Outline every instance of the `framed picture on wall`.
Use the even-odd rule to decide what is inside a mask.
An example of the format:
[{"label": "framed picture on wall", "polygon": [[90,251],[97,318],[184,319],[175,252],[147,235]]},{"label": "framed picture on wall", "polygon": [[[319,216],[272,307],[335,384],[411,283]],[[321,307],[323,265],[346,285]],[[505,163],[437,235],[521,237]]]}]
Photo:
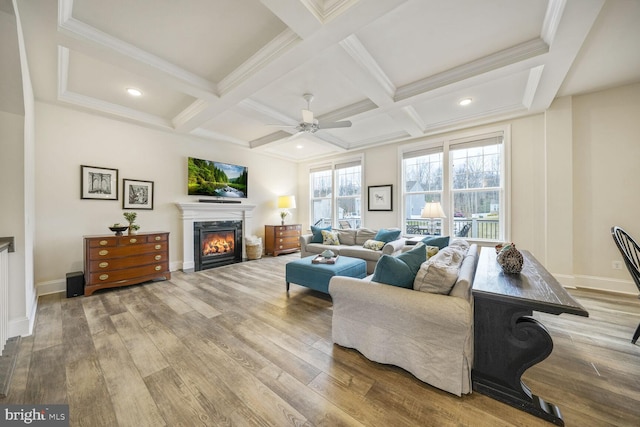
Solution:
[{"label": "framed picture on wall", "polygon": [[118,200],[118,170],[107,168],[81,165],[81,199],[108,200]]},{"label": "framed picture on wall", "polygon": [[135,180],[129,179],[123,179],[123,209],[146,209],[153,210],[153,204],[154,182],[150,181]]},{"label": "framed picture on wall", "polygon": [[392,211],[392,185],[381,185],[377,186],[368,186],[368,211]]}]

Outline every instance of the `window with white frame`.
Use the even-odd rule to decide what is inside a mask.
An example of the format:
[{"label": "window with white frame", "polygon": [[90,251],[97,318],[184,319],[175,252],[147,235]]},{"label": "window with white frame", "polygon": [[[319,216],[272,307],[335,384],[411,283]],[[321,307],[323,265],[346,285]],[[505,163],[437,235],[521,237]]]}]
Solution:
[{"label": "window with white frame", "polygon": [[[422,146],[412,146],[403,150],[402,159],[404,226],[407,234],[420,235],[448,235],[480,240],[501,241],[506,239],[507,204],[505,186],[506,181],[505,170],[505,131],[487,133],[466,137],[454,137],[443,140],[427,142]],[[435,202],[439,202],[443,212],[434,214],[426,207]]]},{"label": "window with white frame", "polygon": [[357,228],[361,226],[362,192],[362,161],[358,160],[339,162],[310,169],[310,207],[311,225],[326,227],[331,226],[339,228]]}]

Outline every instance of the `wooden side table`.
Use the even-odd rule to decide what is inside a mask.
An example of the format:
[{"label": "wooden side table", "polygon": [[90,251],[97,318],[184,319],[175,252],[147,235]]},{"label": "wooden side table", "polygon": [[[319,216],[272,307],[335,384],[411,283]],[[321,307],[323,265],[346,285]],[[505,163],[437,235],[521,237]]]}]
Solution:
[{"label": "wooden side table", "polygon": [[284,253],[292,253],[300,250],[300,243],[299,239],[301,234],[301,224],[290,224],[288,225],[265,225],[265,253],[275,256]]}]

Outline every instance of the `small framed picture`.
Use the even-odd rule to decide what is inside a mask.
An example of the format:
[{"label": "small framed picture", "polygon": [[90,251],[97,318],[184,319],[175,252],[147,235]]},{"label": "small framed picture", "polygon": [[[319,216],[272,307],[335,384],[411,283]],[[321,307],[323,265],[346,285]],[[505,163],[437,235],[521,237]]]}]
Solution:
[{"label": "small framed picture", "polygon": [[147,181],[127,179],[123,179],[123,209],[146,209],[153,210],[153,201],[154,183],[151,181]]},{"label": "small framed picture", "polygon": [[118,170],[114,169],[81,165],[81,199],[110,200],[118,200]]},{"label": "small framed picture", "polygon": [[377,186],[368,186],[368,211],[392,211],[392,185],[381,185]]}]

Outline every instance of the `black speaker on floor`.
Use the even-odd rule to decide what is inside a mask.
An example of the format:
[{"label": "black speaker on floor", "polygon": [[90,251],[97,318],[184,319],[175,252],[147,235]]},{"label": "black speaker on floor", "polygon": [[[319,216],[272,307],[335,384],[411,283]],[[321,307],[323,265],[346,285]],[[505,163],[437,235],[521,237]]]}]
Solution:
[{"label": "black speaker on floor", "polygon": [[81,270],[76,272],[71,272],[66,274],[66,281],[67,291],[66,295],[68,299],[69,298],[79,296],[84,294],[84,274]]}]

